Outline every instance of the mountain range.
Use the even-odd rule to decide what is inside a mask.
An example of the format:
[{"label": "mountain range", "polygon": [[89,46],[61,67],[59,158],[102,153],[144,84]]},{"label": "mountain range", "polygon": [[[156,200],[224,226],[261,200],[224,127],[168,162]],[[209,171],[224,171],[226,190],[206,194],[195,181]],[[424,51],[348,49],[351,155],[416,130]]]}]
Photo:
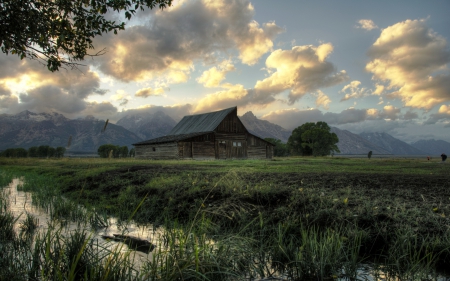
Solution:
[{"label": "mountain range", "polygon": [[[109,143],[122,146],[126,145],[130,147],[133,143],[162,136],[167,135],[177,122],[161,111],[153,113],[136,112],[123,116],[116,124],[108,123],[104,131],[105,120],[100,120],[90,116],[80,119],[68,119],[64,115],[56,113],[34,113],[27,110],[14,115],[0,115],[0,151],[8,148],[19,147],[28,148],[32,146],[47,145],[55,147],[60,146],[67,147],[69,152],[86,152],[95,153],[100,145]],[[332,126],[332,131],[339,137],[338,147],[342,154],[367,154],[370,150],[375,155],[391,154],[398,155],[439,155],[444,152],[450,152],[450,143],[440,140],[420,140],[410,145],[385,133],[366,133],[356,134]],[[250,132],[263,138],[272,138],[279,139],[286,143],[292,131],[267,121],[259,119],[250,111],[239,117],[244,125]],[[72,140],[68,148],[69,137]]]}]

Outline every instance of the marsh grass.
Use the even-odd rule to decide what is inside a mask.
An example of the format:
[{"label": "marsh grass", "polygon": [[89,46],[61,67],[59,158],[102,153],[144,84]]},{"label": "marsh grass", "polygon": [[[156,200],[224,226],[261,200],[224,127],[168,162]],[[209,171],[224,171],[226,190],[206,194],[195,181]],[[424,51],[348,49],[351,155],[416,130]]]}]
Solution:
[{"label": "marsh grass", "polygon": [[[124,279],[138,276],[142,280],[236,280],[280,276],[293,280],[326,280],[334,278],[356,279],[362,262],[371,264],[376,275],[379,269],[390,279],[413,280],[434,277],[436,267],[447,267],[450,262],[449,204],[440,186],[426,186],[427,193],[405,187],[393,190],[374,175],[381,175],[396,181],[395,176],[434,175],[446,179],[445,170],[419,162],[371,159],[370,164],[360,159],[294,158],[261,163],[257,161],[202,162],[194,161],[161,161],[149,163],[135,160],[63,160],[59,162],[47,162],[36,168],[36,162],[27,162],[19,168],[17,162],[8,162],[27,179],[23,188],[33,192],[33,199],[54,213],[54,220],[76,220],[88,222],[94,229],[107,226],[107,214],[117,216],[125,229],[131,218],[140,223],[152,222],[166,225],[150,261],[141,269],[125,269]],[[90,251],[91,241],[84,244],[78,241],[78,253],[88,251],[87,258],[77,254],[75,260],[77,264],[85,259],[96,266],[98,261]],[[95,268],[81,266],[76,269],[98,277]],[[105,264],[105,257],[117,258],[99,250],[103,258],[97,258]],[[50,264],[61,260],[55,255]],[[84,213],[80,210],[94,211],[94,213]],[[352,178],[352,173],[362,173]]]}]

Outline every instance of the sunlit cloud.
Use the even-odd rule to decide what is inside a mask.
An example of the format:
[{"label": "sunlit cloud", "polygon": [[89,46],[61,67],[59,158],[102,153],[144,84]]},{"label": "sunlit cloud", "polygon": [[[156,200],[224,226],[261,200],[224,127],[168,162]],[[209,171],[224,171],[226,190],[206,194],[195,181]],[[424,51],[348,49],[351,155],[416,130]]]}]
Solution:
[{"label": "sunlit cloud", "polygon": [[202,84],[206,87],[210,88],[211,87],[218,87],[223,80],[224,80],[227,73],[236,70],[234,66],[229,60],[221,62],[217,67],[215,66],[203,72],[201,76],[197,78],[197,82]]},{"label": "sunlit cloud", "polygon": [[254,13],[254,8],[248,0],[236,1],[231,2],[219,0],[212,1],[206,0],[192,0],[181,3],[162,12],[150,13],[148,17],[141,15],[140,19],[144,24],[131,26],[117,35],[106,34],[96,39],[94,43],[97,49],[105,47],[110,51],[94,60],[97,67],[104,73],[126,82],[135,81],[146,81],[154,79],[165,80],[167,84],[187,82],[194,67],[194,62],[208,62],[216,60],[215,56],[231,51],[237,51],[242,64],[254,65],[262,55],[272,50],[273,40],[283,29],[279,27],[273,22],[260,24],[253,19]]},{"label": "sunlit cloud", "polygon": [[366,88],[362,87],[360,87],[361,83],[360,81],[355,80],[344,86],[340,92],[345,94],[341,101],[345,101],[354,98],[360,98],[366,95]]},{"label": "sunlit cloud", "polygon": [[288,96],[290,105],[292,104],[303,96],[308,93],[312,93],[321,88],[328,87],[338,84],[348,80],[348,76],[345,71],[336,72],[334,65],[325,60],[332,51],[334,47],[329,43],[316,46],[296,46],[289,50],[276,50],[270,54],[266,61],[266,68],[275,70],[267,79],[256,81],[255,89],[260,95],[273,96],[278,94],[286,90],[290,91]]},{"label": "sunlit cloud", "polygon": [[366,69],[373,74],[373,79],[383,81],[388,83],[388,89],[392,91],[390,97],[398,97],[403,101],[404,105],[416,108],[423,108],[428,110],[439,104],[450,100],[450,76],[447,65],[450,61],[450,53],[448,49],[447,41],[428,27],[425,20],[406,20],[383,29],[379,37],[370,49],[368,53],[371,60],[366,66]]},{"label": "sunlit cloud", "polygon": [[325,94],[321,91],[319,90],[317,91],[316,106],[318,107],[322,106],[324,109],[328,110],[329,108],[329,104],[331,103],[331,99]]},{"label": "sunlit cloud", "polygon": [[378,27],[372,20],[368,19],[363,19],[359,20],[357,26],[355,27],[362,29],[367,30],[371,31],[369,30],[377,29]]}]

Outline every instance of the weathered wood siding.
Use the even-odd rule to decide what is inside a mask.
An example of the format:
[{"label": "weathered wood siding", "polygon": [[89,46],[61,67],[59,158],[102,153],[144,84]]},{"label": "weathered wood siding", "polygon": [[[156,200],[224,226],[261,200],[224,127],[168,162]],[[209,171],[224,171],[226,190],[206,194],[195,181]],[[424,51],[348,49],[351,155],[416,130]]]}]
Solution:
[{"label": "weathered wood siding", "polygon": [[273,153],[273,146],[262,140],[261,139],[250,134],[248,134],[247,139],[247,145],[248,143],[247,151],[247,155],[248,159],[272,159]]},{"label": "weathered wood siding", "polygon": [[178,146],[176,142],[170,143],[157,144],[147,145],[140,145],[135,147],[136,151],[135,158],[140,159],[166,160],[171,159],[179,159],[178,150]]},{"label": "weathered wood siding", "polygon": [[242,134],[247,133],[247,131],[240,119],[238,118],[236,109],[235,111],[229,113],[221,122],[217,127],[215,130],[216,133],[223,133]]},{"label": "weathered wood siding", "polygon": [[215,151],[214,142],[193,142],[192,145],[192,151],[193,159],[215,159]]},{"label": "weathered wood siding", "polygon": [[215,159],[247,159],[247,149],[246,134],[242,133],[238,134],[232,133],[217,133],[215,137],[216,142],[215,143],[215,152],[216,150]]}]

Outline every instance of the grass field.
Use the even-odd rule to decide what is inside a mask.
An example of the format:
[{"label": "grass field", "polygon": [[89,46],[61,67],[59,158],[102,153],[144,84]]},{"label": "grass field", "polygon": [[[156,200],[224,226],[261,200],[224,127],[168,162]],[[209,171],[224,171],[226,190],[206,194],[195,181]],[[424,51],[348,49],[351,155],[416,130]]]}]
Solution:
[{"label": "grass field", "polygon": [[149,161],[129,159],[0,159],[1,183],[5,183],[11,177],[25,177],[24,189],[35,194],[33,200],[46,204],[44,199],[62,195],[73,203],[82,205],[103,215],[114,216],[125,221],[131,219],[142,224],[164,225],[167,229],[166,242],[155,250],[154,261],[146,266],[146,276],[151,280],[239,280],[253,276],[262,277],[274,275],[283,276],[291,280],[312,280],[342,277],[354,278],[361,263],[371,263],[373,268],[382,267],[389,278],[414,279],[430,278],[436,269],[441,272],[450,266],[450,165],[424,159],[351,159],[335,157],[319,158],[301,157],[297,158],[278,158],[273,161]]}]

